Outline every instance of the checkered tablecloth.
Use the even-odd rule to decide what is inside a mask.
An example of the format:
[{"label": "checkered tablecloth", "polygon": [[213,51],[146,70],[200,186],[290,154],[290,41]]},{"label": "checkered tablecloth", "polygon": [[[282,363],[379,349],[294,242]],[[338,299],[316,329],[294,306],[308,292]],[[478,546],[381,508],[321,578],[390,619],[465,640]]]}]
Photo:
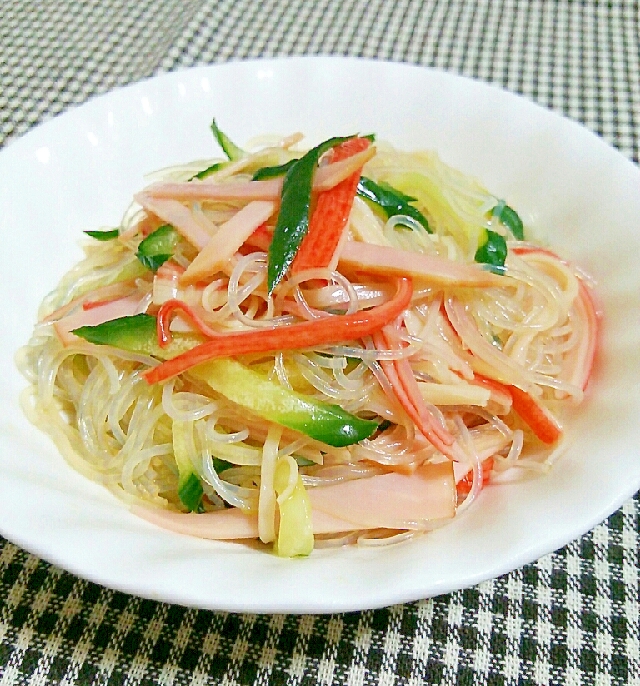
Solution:
[{"label": "checkered tablecloth", "polygon": [[[373,611],[317,616],[231,614],[184,608],[124,595],[78,578],[0,539],[0,684],[319,684],[640,684],[639,548],[638,495],[580,540],[504,576],[449,595]],[[47,119],[108,90],[153,74],[197,65],[249,58],[307,54],[335,54],[387,59],[437,67],[492,82],[519,93],[584,124],[638,163],[640,128],[640,7],[636,0],[393,0],[220,0],[92,0],[88,2],[0,0],[0,148]]]}]

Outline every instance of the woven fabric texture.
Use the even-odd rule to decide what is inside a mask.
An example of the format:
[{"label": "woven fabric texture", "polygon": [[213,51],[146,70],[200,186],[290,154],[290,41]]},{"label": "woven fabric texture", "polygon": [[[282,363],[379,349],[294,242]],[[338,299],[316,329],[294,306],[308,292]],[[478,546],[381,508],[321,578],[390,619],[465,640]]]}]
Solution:
[{"label": "woven fabric texture", "polygon": [[[0,539],[0,685],[75,684],[491,684],[640,684],[639,503],[637,496],[585,536],[525,567],[465,591],[379,610],[322,616],[232,614],[189,609],[127,596],[77,578]],[[222,0],[218,2],[167,0],[124,0],[36,2],[32,0],[4,0],[0,6],[0,148],[44,121],[113,88],[155,74],[196,65],[251,58],[309,54],[351,55],[429,65],[488,81],[528,97],[588,127],[637,163],[640,151],[640,8],[637,1],[561,0],[335,0]]]}]

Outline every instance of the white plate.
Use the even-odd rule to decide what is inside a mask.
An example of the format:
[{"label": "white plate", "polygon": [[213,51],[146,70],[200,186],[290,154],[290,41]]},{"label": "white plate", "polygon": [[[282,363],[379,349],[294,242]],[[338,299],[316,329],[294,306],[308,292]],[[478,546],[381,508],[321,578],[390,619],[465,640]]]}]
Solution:
[{"label": "white plate", "polygon": [[[565,544],[602,521],[640,487],[640,235],[640,173],[636,167],[585,129],[511,94],[478,82],[432,70],[396,64],[322,57],[224,64],[165,75],[104,95],[30,132],[0,153],[0,190],[1,272],[4,285],[1,394],[5,409],[0,418],[0,530],[6,538],[74,573],[110,587],[152,598],[205,608],[261,612],[330,612],[376,607],[452,591],[507,572]],[[595,274],[606,314],[602,350],[592,395],[575,423],[572,447],[548,476],[511,486],[486,488],[477,504],[450,526],[415,541],[388,548],[315,551],[309,559],[288,561],[238,545],[206,542],[161,531],[137,519],[108,493],[68,468],[51,443],[23,418],[17,396],[25,385],[12,363],[15,350],[28,340],[39,301],[80,257],[81,230],[117,223],[133,192],[141,187],[143,174],[162,166],[217,154],[209,129],[212,116],[240,144],[259,133],[304,131],[313,139],[370,131],[402,148],[436,148],[446,161],[478,177],[496,194],[505,198],[561,252]]]}]

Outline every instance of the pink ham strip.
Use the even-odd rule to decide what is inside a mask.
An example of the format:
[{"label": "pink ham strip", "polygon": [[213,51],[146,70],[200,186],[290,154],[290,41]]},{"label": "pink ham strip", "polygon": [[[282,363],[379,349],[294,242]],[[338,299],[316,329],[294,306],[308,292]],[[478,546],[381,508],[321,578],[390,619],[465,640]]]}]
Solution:
[{"label": "pink ham strip", "polygon": [[[157,183],[147,187],[143,194],[149,198],[160,199],[170,199],[186,201],[226,200],[279,200],[282,189],[283,177],[254,181],[233,181],[215,184],[210,181],[166,182]],[[328,190],[361,168],[375,153],[375,149],[372,145],[370,148],[347,159],[320,167],[315,173],[313,187],[314,191]]]},{"label": "pink ham strip", "polygon": [[211,224],[211,233],[207,232],[196,220],[190,209],[176,200],[168,199],[159,199],[151,196],[145,192],[135,194],[134,200],[140,204],[146,211],[154,214],[173,226],[183,237],[200,250],[206,246],[210,239],[214,229]]},{"label": "pink ham strip", "polygon": [[181,285],[193,284],[217,272],[236,252],[253,232],[261,225],[269,219],[276,210],[276,204],[271,201],[252,201],[241,209],[229,220],[220,226],[207,244],[194,259],[180,278]]},{"label": "pink ham strip", "polygon": [[121,317],[137,314],[141,301],[140,293],[126,297],[114,300],[87,310],[80,308],[55,322],[54,327],[57,336],[65,347],[82,340],[70,332],[82,326],[94,326]]},{"label": "pink ham strip", "polygon": [[338,263],[340,269],[373,274],[410,276],[416,280],[443,286],[456,286],[483,287],[504,285],[504,278],[473,265],[469,265],[430,255],[413,253],[387,246],[383,246],[348,240],[342,247]]},{"label": "pink ham strip", "polygon": [[360,173],[364,164],[374,157],[377,149],[373,146],[369,146],[368,148],[347,158],[319,167],[314,176],[313,190],[317,192],[325,191],[330,189],[356,172]]},{"label": "pink ham strip", "polygon": [[450,518],[455,514],[456,501],[452,462],[419,466],[411,475],[393,472],[365,479],[349,481],[330,486],[308,489],[313,512],[322,512],[351,522],[354,529],[368,529],[379,528],[417,530],[423,529],[428,521]]},{"label": "pink ham strip", "polygon": [[[138,516],[155,525],[173,532],[205,539],[222,540],[258,539],[258,521],[256,515],[248,514],[236,508],[203,514],[187,513],[139,507],[135,507],[131,510]],[[353,524],[322,512],[313,512],[313,526],[314,534],[327,534],[348,531],[354,529]]]},{"label": "pink ham strip", "polygon": [[[379,528],[417,530],[423,529],[429,521],[454,517],[456,506],[455,481],[451,462],[420,466],[411,474],[390,473],[307,490],[312,506],[314,534],[331,534],[354,530],[363,530]],[[258,537],[257,516],[244,513],[236,508],[203,514],[189,514],[138,507],[133,507],[134,514],[162,528],[186,535],[218,540],[250,539]]]}]

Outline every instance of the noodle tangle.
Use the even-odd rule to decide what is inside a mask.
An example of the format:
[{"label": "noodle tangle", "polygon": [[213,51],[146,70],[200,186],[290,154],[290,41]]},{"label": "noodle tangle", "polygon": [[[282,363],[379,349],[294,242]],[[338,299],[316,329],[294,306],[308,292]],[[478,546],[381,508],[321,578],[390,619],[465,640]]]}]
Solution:
[{"label": "noodle tangle", "polygon": [[[482,488],[510,477],[545,473],[563,443],[566,411],[583,400],[593,361],[598,316],[590,294],[592,285],[580,269],[516,233],[501,213],[505,203],[431,152],[402,152],[380,142],[354,178],[370,180],[370,187],[394,194],[401,210],[387,217],[384,203],[354,191],[344,229],[331,260],[287,274],[274,290],[269,283],[276,218],[246,228],[229,254],[217,256],[210,277],[188,281],[189,268],[200,251],[188,227],[211,236],[251,203],[255,185],[277,182],[251,180],[259,169],[297,161],[305,152],[297,135],[222,163],[202,181],[194,177],[203,162],[161,171],[125,213],[116,240],[86,240],[84,258],[43,301],[32,338],[16,359],[29,385],[21,398],[28,417],[50,435],[71,465],[135,508],[167,513],[166,525],[191,509],[209,521],[237,521],[264,544],[273,544],[280,554],[307,554],[306,543],[287,548],[294,531],[312,528],[316,545],[389,545],[437,527],[471,507]],[[148,383],[145,373],[166,363],[171,356],[153,334],[149,343],[96,342],[80,334],[116,320],[143,322],[161,315],[164,302],[184,303],[168,320],[172,341],[186,341],[182,354],[234,334],[275,336],[283,345],[266,352],[222,355],[222,362],[203,363],[161,383]],[[435,277],[415,267],[396,278],[412,279],[408,306],[372,333],[287,347],[286,340],[303,323],[312,331],[339,326],[344,317],[372,318],[396,297],[392,271],[366,263],[368,246],[376,246],[401,264],[444,265]],[[299,406],[342,417],[355,427],[372,426],[362,439],[343,443],[304,422],[293,423],[285,413]],[[402,493],[392,483],[412,483],[433,478],[443,503],[442,514],[402,515]],[[145,198],[169,194],[188,221],[157,215],[144,207]],[[171,240],[157,265],[140,259],[147,241],[164,226]],[[256,380],[275,400],[251,397],[252,387],[227,389],[222,376],[228,372]],[[482,248],[490,238],[505,244],[506,259],[499,265],[478,263]],[[327,510],[332,493],[349,493],[351,509]],[[360,267],[341,259],[341,245],[361,247]],[[457,268],[462,269],[487,285],[456,284]],[[365,500],[383,483],[385,503]],[[318,169],[339,165],[328,152]],[[277,398],[285,398],[288,410],[273,410]],[[312,193],[313,205],[330,189]],[[225,198],[224,187],[238,189]]]}]

